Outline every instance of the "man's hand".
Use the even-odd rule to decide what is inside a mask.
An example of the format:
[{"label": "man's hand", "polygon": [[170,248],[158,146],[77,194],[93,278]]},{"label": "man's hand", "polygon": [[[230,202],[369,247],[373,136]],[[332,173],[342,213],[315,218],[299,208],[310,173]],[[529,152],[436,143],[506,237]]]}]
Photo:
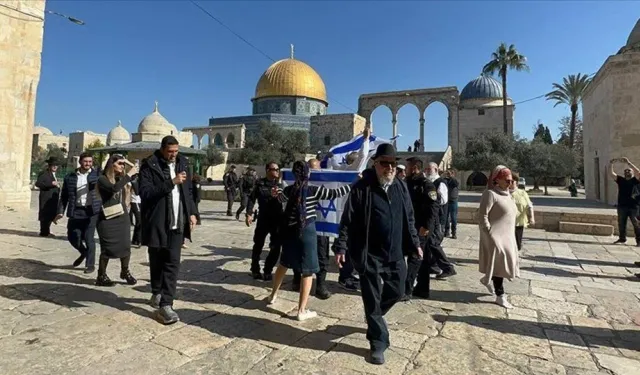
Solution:
[{"label": "man's hand", "polygon": [[421,247],[418,247],[417,250],[418,257],[421,259],[423,259],[424,255],[423,251]]},{"label": "man's hand", "polygon": [[53,181],[52,184],[55,188],[56,187],[58,186],[58,182],[57,181]]},{"label": "man's hand", "polygon": [[129,170],[127,173],[128,176],[131,177],[138,173],[139,171],[138,167],[137,165],[133,165]]},{"label": "man's hand", "polygon": [[532,227],[533,226],[535,225],[535,220],[533,219],[531,219],[529,223]]},{"label": "man's hand", "polygon": [[176,175],[176,177],[172,179],[174,185],[178,185],[184,183],[186,180],[186,172],[180,172],[180,173]]},{"label": "man's hand", "polygon": [[333,153],[329,151],[326,155],[327,158],[331,158],[335,155]]},{"label": "man's hand", "polygon": [[252,215],[246,215],[245,223],[247,227],[250,227],[253,221],[253,219]]},{"label": "man's hand", "polygon": [[344,263],[345,263],[345,254],[337,254],[335,257],[335,259],[336,263],[339,268],[342,268]]},{"label": "man's hand", "polygon": [[630,162],[628,158],[624,157],[620,159],[622,160],[621,161],[626,164],[630,164]]},{"label": "man's hand", "polygon": [[428,236],[429,232],[426,228],[422,227],[420,227],[419,234],[420,236],[424,237]]},{"label": "man's hand", "polygon": [[190,229],[193,230],[197,223],[197,217],[195,215],[191,215],[190,218]]},{"label": "man's hand", "polygon": [[62,214],[57,214],[53,221],[55,225],[56,224],[57,226],[57,222],[64,217],[63,216]]}]

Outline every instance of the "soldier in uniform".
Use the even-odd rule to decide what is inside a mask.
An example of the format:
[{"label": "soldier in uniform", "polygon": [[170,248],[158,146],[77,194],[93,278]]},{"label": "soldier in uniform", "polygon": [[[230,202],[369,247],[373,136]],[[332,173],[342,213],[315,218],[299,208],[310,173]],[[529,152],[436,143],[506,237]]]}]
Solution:
[{"label": "soldier in uniform", "polygon": [[448,215],[447,210],[448,198],[449,194],[447,185],[444,179],[441,178],[438,172],[438,165],[430,161],[425,170],[425,177],[434,184],[437,190],[437,195],[439,206],[439,219],[436,226],[436,235],[434,243],[430,247],[433,258],[431,262],[431,273],[437,274],[437,279],[444,279],[457,274],[454,265],[447,257],[441,245],[444,238],[444,231],[446,219]]},{"label": "soldier in uniform", "polygon": [[227,209],[227,216],[232,216],[232,209],[233,203],[235,199],[236,194],[236,190],[238,187],[238,177],[235,171],[236,168],[235,165],[231,165],[229,170],[224,174],[223,178],[224,190],[225,190],[228,204]]},{"label": "soldier in uniform", "polygon": [[[266,165],[266,177],[258,180],[248,199],[246,213],[246,225],[250,227],[253,221],[254,206],[257,199],[259,207],[258,221],[256,227],[253,240],[254,244],[252,252],[251,272],[254,279],[268,281],[272,280],[272,271],[279,258],[281,249],[281,242],[279,236],[279,227],[281,223],[282,212],[282,205],[278,198],[273,196],[272,191],[274,187],[282,189],[282,185],[279,181],[280,171],[278,164],[274,162],[271,162]],[[268,233],[270,236],[270,251],[265,261],[264,270],[264,276],[260,271],[260,256]]]},{"label": "soldier in uniform", "polygon": [[242,212],[247,206],[248,199],[255,186],[256,182],[256,173],[253,168],[249,167],[245,173],[240,179],[239,184],[240,195],[241,199],[240,202],[240,206],[236,213],[236,219],[239,220]]},{"label": "soldier in uniform", "polygon": [[[408,168],[408,174],[406,178],[406,182],[414,211],[416,229],[419,235],[421,247],[425,249],[424,260],[413,254],[409,256],[407,262],[408,266],[404,300],[410,300],[412,295],[421,298],[429,298],[430,286],[430,282],[429,271],[432,260],[431,247],[435,246],[438,242],[436,229],[439,218],[440,205],[439,205],[436,186],[424,176],[422,172],[423,164],[421,160],[414,158],[410,158]],[[414,284],[417,278],[418,282],[414,290]]]}]

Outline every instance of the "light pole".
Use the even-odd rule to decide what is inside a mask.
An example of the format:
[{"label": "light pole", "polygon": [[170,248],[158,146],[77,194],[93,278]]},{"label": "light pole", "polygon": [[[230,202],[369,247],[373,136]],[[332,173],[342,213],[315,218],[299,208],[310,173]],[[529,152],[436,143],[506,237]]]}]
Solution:
[{"label": "light pole", "polygon": [[[79,19],[56,12],[55,11],[45,10],[44,13],[55,15],[66,19],[69,21],[74,23],[78,25],[85,25],[85,22]],[[16,12],[39,20],[44,21],[44,18],[27,12],[21,10],[4,4],[0,4],[0,7],[2,7]]]}]

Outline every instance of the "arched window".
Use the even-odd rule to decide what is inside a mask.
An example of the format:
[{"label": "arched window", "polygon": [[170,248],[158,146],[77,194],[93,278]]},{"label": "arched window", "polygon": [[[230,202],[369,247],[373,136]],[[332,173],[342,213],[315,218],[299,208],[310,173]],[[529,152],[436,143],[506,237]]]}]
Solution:
[{"label": "arched window", "polygon": [[214,138],[214,146],[217,147],[224,147],[224,143],[222,137],[219,133],[216,133],[215,137]]},{"label": "arched window", "polygon": [[468,177],[467,181],[467,185],[469,188],[476,187],[480,187],[487,186],[488,180],[484,173],[476,171],[475,171]]},{"label": "arched window", "polygon": [[235,137],[233,133],[229,133],[227,136],[226,140],[227,148],[233,148],[235,143]]},{"label": "arched window", "polygon": [[330,146],[331,144],[331,137],[328,135],[324,137],[324,145],[326,146]]}]

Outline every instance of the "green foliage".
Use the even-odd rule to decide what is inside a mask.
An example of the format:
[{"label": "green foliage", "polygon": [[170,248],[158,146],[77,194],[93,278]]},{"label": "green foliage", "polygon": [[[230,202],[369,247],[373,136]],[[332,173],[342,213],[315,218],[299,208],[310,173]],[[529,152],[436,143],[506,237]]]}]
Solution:
[{"label": "green foliage", "polygon": [[94,161],[94,166],[103,166],[101,165],[105,162],[106,154],[97,152],[93,152],[91,151],[92,149],[105,147],[105,145],[98,139],[96,139],[96,140],[89,144],[85,149],[85,151],[88,151],[92,153]]},{"label": "green foliage", "polygon": [[[581,118],[577,115],[575,123],[575,136],[573,148],[576,160],[576,170],[573,175],[575,177],[582,180],[584,179],[584,156],[583,133],[583,124]],[[560,136],[557,142],[569,147],[570,132],[571,126],[571,116],[565,116],[559,121],[560,125],[559,129],[560,131]]]},{"label": "green foliage", "polygon": [[564,78],[562,84],[554,83],[552,84],[553,90],[546,95],[546,100],[555,101],[554,107],[561,104],[570,106],[571,116],[569,125],[568,140],[569,149],[575,147],[575,138],[577,130],[577,117],[578,107],[582,100],[584,92],[592,80],[589,75],[579,73],[576,75],[570,75]]},{"label": "green foliage", "polygon": [[212,147],[206,147],[206,155],[201,164],[205,167],[216,166],[224,163],[225,159],[223,153],[218,148]]},{"label": "green foliage", "polygon": [[551,144],[554,142],[553,141],[549,128],[545,126],[542,123],[538,122],[539,123],[535,126],[534,127],[535,131],[534,132],[534,139],[540,140],[541,141],[547,144]]},{"label": "green foliage", "polygon": [[250,134],[245,143],[245,147],[240,152],[232,154],[231,161],[235,163],[239,163],[251,165],[262,165],[272,161],[276,161],[282,166],[286,166],[302,158],[308,153],[309,147],[308,133],[304,131],[294,130],[286,130],[277,125],[266,122],[262,122],[259,127],[259,131],[254,134]]},{"label": "green foliage", "polygon": [[453,156],[453,167],[460,170],[481,171],[488,171],[492,170],[498,165],[505,165],[512,169],[517,169],[518,165],[516,154],[519,146],[523,141],[517,139],[510,135],[498,132],[484,133],[470,139],[467,142],[464,152],[456,152]]},{"label": "green foliage", "polygon": [[547,194],[547,189],[546,182],[551,178],[560,178],[574,174],[576,166],[576,156],[574,152],[566,146],[562,144],[548,144],[539,139],[535,139],[530,142],[522,142],[516,153],[520,168],[521,175],[531,176],[534,180],[534,188],[537,188],[542,181],[545,185],[545,194]]}]

